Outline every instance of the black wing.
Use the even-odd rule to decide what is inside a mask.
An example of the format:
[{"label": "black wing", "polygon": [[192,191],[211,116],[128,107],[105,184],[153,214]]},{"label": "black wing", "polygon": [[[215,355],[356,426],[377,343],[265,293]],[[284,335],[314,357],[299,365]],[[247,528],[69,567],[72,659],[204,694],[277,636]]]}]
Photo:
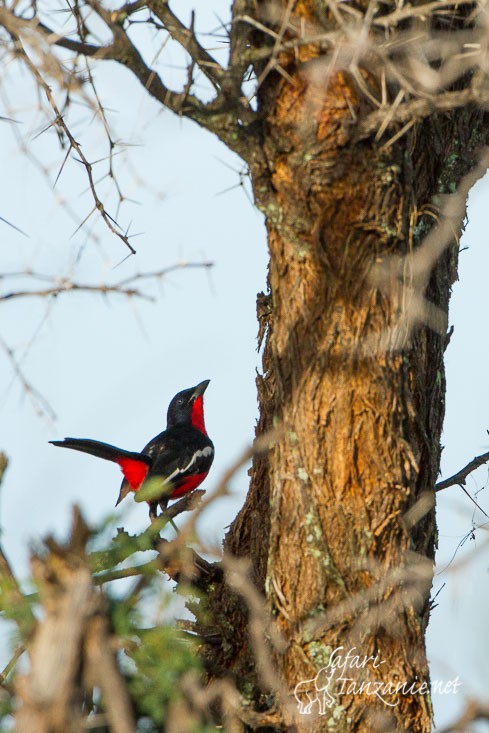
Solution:
[{"label": "black wing", "polygon": [[[212,441],[200,431],[190,426],[175,426],[154,437],[142,450],[141,454],[148,457],[150,468],[146,479],[162,477],[162,497],[169,494],[191,476],[209,471],[214,457],[214,447]],[[129,492],[131,487],[123,480],[118,502]]]},{"label": "black wing", "polygon": [[182,426],[177,426],[160,434],[146,445],[142,452],[153,460],[148,476],[159,476],[175,485],[179,483],[181,479],[208,470],[212,463],[214,455],[214,447],[212,441],[200,431],[192,427]]}]

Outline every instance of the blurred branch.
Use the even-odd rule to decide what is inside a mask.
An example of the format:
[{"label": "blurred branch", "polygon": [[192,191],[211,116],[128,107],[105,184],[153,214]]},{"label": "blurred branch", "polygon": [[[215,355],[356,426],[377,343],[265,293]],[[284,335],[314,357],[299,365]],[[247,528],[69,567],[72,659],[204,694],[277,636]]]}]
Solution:
[{"label": "blurred branch", "polygon": [[159,554],[159,568],[165,572],[173,580],[177,583],[188,583],[203,592],[207,593],[213,583],[221,582],[223,577],[223,571],[220,563],[210,563],[189,547],[181,548],[175,546],[175,540],[171,542],[161,537],[157,547]]},{"label": "blurred branch", "polygon": [[8,466],[8,458],[6,454],[2,451],[0,451],[0,484],[2,483],[4,475]]},{"label": "blurred branch", "polygon": [[489,102],[489,91],[476,90],[471,87],[462,90],[452,91],[429,95],[427,98],[415,99],[400,105],[396,109],[391,111],[389,107],[383,107],[371,113],[360,121],[353,134],[354,141],[359,141],[368,137],[378,130],[383,123],[387,115],[389,115],[389,126],[417,121],[422,119],[436,112],[447,112],[473,103],[477,103],[484,106]]},{"label": "blurred branch", "polygon": [[358,632],[368,624],[373,628],[380,628],[391,619],[396,619],[400,608],[409,607],[409,604],[424,603],[429,594],[433,575],[433,562],[415,551],[406,554],[403,564],[388,569],[384,563],[369,558],[364,560],[357,559],[356,566],[359,572],[363,570],[371,575],[371,586],[349,596],[328,608],[325,613],[308,619],[299,626],[296,635],[296,640],[300,645],[323,637],[329,629],[350,619],[357,618],[360,622]]},{"label": "blurred branch", "polygon": [[87,664],[86,681],[94,688],[100,688],[107,712],[107,717],[111,733],[134,733],[135,726],[131,702],[125,681],[117,665],[114,650],[111,645],[109,625],[106,618],[101,615],[94,615],[91,619],[86,632],[85,643],[85,655]]},{"label": "blurred branch", "polygon": [[223,474],[221,478],[213,491],[208,494],[205,498],[192,513],[177,538],[174,542],[183,545],[191,539],[195,534],[195,526],[200,516],[208,506],[218,498],[227,495],[229,491],[229,484],[231,480],[242,467],[255,455],[268,451],[274,443],[278,441],[284,433],[283,428],[276,428],[261,436],[254,441]]},{"label": "blurred branch", "polygon": [[[452,8],[456,8],[460,6],[460,0],[435,0],[435,2],[422,3],[418,5],[401,7],[384,15],[379,14],[372,18],[372,25],[387,28],[392,27],[408,19],[415,18],[425,18],[430,17],[435,10],[437,15],[442,10]],[[476,2],[469,0],[465,3],[469,6],[476,6]]]},{"label": "blurred branch", "polygon": [[[182,688],[194,707],[208,714],[216,711],[216,702],[222,709],[223,727],[218,729],[231,733],[240,733],[244,730],[240,722],[246,723],[246,730],[267,730],[271,731],[284,730],[285,721],[277,710],[268,710],[264,712],[256,712],[242,697],[230,679],[224,678],[211,680],[204,688],[194,674],[186,674],[182,680]],[[288,728],[291,732],[297,730],[294,728]]]},{"label": "blurred branch", "polygon": [[368,277],[371,284],[397,304],[399,315],[391,328],[385,330],[380,334],[372,334],[358,347],[364,354],[402,350],[409,344],[414,328],[422,323],[441,335],[445,337],[448,325],[448,313],[428,300],[425,295],[432,271],[440,257],[451,244],[458,244],[465,214],[468,194],[473,185],[485,174],[489,165],[489,147],[483,147],[479,153],[477,162],[465,176],[460,180],[455,193],[440,195],[441,206],[434,218],[436,222],[422,242],[408,254],[387,256],[375,263],[370,270]]},{"label": "blurred branch", "polygon": [[[227,495],[230,481],[239,470],[254,454],[268,450],[273,442],[277,440],[283,432],[279,428],[258,438],[251,447],[246,449],[238,459],[225,471],[216,487],[206,498],[202,499],[204,493],[201,489],[184,497],[167,509],[156,522],[171,519],[184,511],[192,510],[192,513],[176,538],[171,541],[161,538],[157,544],[157,548],[160,555],[161,569],[168,573],[171,578],[177,582],[189,582],[200,590],[208,591],[210,583],[222,580],[223,570],[221,563],[210,563],[202,558],[192,549],[187,545],[195,536],[195,526],[200,516],[205,509],[218,498]],[[199,503],[195,508],[196,499]]]},{"label": "blurred branch", "polygon": [[154,572],[158,568],[153,560],[142,564],[116,570],[109,571],[94,575],[94,583],[97,585],[101,585],[105,583],[125,578],[139,576]]},{"label": "blurred branch", "polygon": [[459,717],[454,722],[439,730],[438,733],[467,733],[474,730],[473,726],[471,724],[477,721],[489,720],[489,705],[484,703],[473,700],[469,700],[465,709]]},{"label": "blurred branch", "polygon": [[290,696],[287,689],[281,683],[277,668],[273,662],[271,651],[282,653],[286,650],[287,643],[281,635],[275,620],[269,612],[264,598],[249,578],[250,564],[246,558],[236,558],[226,554],[223,560],[223,565],[225,569],[225,579],[231,589],[244,599],[249,612],[248,624],[250,639],[256,661],[257,670],[265,687],[276,694],[280,701],[281,710],[290,703]]},{"label": "blurred branch", "polygon": [[26,649],[25,644],[20,644],[16,649],[12,657],[7,664],[0,674],[0,684],[8,693],[12,695],[14,694],[14,690],[12,686],[8,681],[9,676],[15,668],[21,656],[25,653]]},{"label": "blurred branch", "polygon": [[104,597],[93,585],[91,572],[88,566],[85,547],[90,533],[79,511],[75,508],[70,538],[64,546],[49,538],[45,542],[47,553],[32,557],[33,576],[39,588],[40,601],[44,611],[29,648],[30,665],[27,673],[17,678],[15,686],[19,701],[15,729],[16,733],[52,733],[56,731],[81,730],[91,708],[80,703],[93,686],[101,690],[106,711],[113,733],[131,733],[136,729],[126,684],[117,666],[106,619]]},{"label": "blurred branch", "polygon": [[36,411],[41,415],[45,415],[52,420],[56,420],[56,414],[49,402],[28,380],[24,374],[17,360],[13,351],[0,335],[0,346],[7,356],[11,364],[16,377],[19,381],[24,391],[31,400]]}]

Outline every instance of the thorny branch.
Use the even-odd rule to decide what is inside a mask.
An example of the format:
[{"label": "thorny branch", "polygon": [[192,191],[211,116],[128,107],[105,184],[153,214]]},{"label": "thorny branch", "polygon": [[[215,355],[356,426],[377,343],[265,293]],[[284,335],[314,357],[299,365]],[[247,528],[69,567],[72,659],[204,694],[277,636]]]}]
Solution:
[{"label": "thorny branch", "polygon": [[163,0],[149,0],[146,5],[159,20],[160,20],[164,27],[174,40],[178,42],[190,57],[212,84],[217,92],[225,74],[225,70],[198,41],[193,28],[185,26],[177,17],[170,8],[167,2]]},{"label": "thorny branch", "polygon": [[97,284],[80,283],[68,278],[59,278],[29,270],[22,272],[0,274],[0,282],[4,279],[11,279],[19,277],[47,282],[49,286],[38,289],[14,290],[0,295],[0,301],[6,301],[19,298],[57,296],[65,293],[76,292],[99,293],[103,295],[116,294],[132,297],[137,297],[151,301],[155,299],[133,285],[145,280],[162,280],[166,276],[173,272],[184,269],[208,269],[213,267],[213,263],[208,261],[198,262],[192,262],[182,261],[157,271],[144,273],[137,273],[111,284]]},{"label": "thorny branch", "polygon": [[[229,32],[229,63],[221,64],[201,40],[192,20],[185,24],[173,11],[168,0],[136,0],[108,10],[100,0],[88,0],[69,9],[76,26],[73,32],[50,27],[40,10],[28,17],[15,5],[0,7],[0,23],[13,41],[9,49],[13,57],[24,62],[45,94],[55,115],[51,123],[61,130],[78,157],[85,167],[94,204],[88,218],[97,210],[108,227],[134,253],[128,235],[108,212],[97,193],[92,166],[72,132],[47,78],[56,60],[58,86],[80,94],[83,86],[74,69],[71,75],[56,55],[56,47],[93,61],[113,60],[130,70],[160,104],[212,131],[248,162],[262,157],[257,113],[248,102],[270,73],[277,72],[294,84],[286,68],[291,60],[299,58],[301,49],[308,49],[301,78],[323,94],[333,73],[344,70],[350,72],[367,101],[364,112],[353,119],[349,134],[353,142],[373,136],[377,140],[389,133],[391,137],[383,146],[391,145],[418,120],[437,111],[448,111],[474,103],[484,107],[488,104],[486,62],[489,46],[484,5],[470,0],[461,7],[455,0],[445,0],[392,9],[388,6],[368,7],[365,12],[347,4],[329,3],[331,18],[318,12],[316,19],[300,22],[279,2],[264,3],[255,15],[248,0],[234,1]],[[149,65],[131,35],[135,19],[176,42],[190,61],[188,78],[180,91],[169,87],[157,63]],[[210,86],[211,100],[204,101],[191,72],[195,66]],[[97,16],[111,33],[110,42],[94,43],[99,38],[91,28]],[[382,92],[379,96],[366,77],[382,79]],[[250,79],[250,70],[256,87],[252,94],[244,90]],[[41,59],[41,65],[33,62],[32,53]],[[88,66],[90,84],[97,95]],[[104,110],[97,98],[98,111]],[[112,155],[113,142],[108,134]]]},{"label": "thorny branch", "polygon": [[62,131],[69,142],[69,148],[66,159],[71,149],[76,152],[85,169],[94,202],[94,206],[83,222],[81,226],[88,220],[95,211],[99,212],[103,220],[111,232],[124,242],[132,254],[137,253],[130,243],[127,235],[108,212],[98,195],[93,174],[93,165],[85,156],[80,145],[75,138],[66,122],[64,117],[59,108],[52,89],[26,51],[21,36],[15,28],[15,24],[10,23],[6,27],[15,42],[15,55],[22,60],[38,84],[39,88],[43,90],[55,116],[52,124]]}]

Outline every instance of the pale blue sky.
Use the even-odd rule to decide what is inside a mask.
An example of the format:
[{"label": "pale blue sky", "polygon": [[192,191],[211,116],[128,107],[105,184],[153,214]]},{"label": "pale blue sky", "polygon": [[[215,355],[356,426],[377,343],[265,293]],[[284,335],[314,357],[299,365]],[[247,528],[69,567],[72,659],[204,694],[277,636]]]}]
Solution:
[{"label": "pale blue sky", "polygon": [[[216,446],[216,461],[205,486],[211,489],[223,471],[252,439],[256,417],[255,370],[257,366],[255,294],[266,286],[266,245],[263,221],[239,187],[219,196],[219,192],[237,184],[241,162],[207,133],[159,108],[130,76],[109,65],[97,68],[97,79],[118,137],[134,145],[116,161],[125,195],[140,202],[123,207],[119,220],[141,234],[133,241],[139,254],[118,265],[126,254],[123,244],[95,222],[99,243],[94,245],[82,231],[71,237],[76,227],[58,199],[64,196],[82,219],[92,207],[81,165],[69,163],[53,193],[39,169],[20,154],[15,132],[30,141],[43,125],[24,77],[12,75],[0,98],[0,113],[20,120],[18,127],[0,124],[0,166],[9,173],[0,178],[0,214],[29,233],[29,240],[1,223],[1,272],[30,268],[62,276],[71,271],[75,280],[98,283],[159,269],[182,259],[215,261],[214,269],[176,272],[160,283],[147,286],[157,302],[81,294],[62,295],[55,302],[39,299],[1,303],[1,334],[18,353],[28,350],[21,364],[31,382],[47,396],[59,417],[54,425],[36,415],[0,352],[0,446],[12,460],[2,488],[0,516],[4,546],[18,571],[25,574],[28,546],[50,532],[65,534],[72,504],[78,502],[91,522],[113,511],[120,478],[114,465],[47,445],[50,439],[71,435],[105,440],[137,450],[164,427],[167,404],[176,392],[209,377],[211,382],[206,394],[206,426]],[[460,283],[456,285],[449,317],[456,329],[447,353],[448,389],[443,461],[444,475],[448,475],[489,446],[489,397],[487,383],[488,345],[486,281],[489,264],[486,215],[489,183],[481,182],[472,195],[464,250],[460,259]],[[429,631],[429,651],[434,679],[462,678],[463,686],[460,696],[434,700],[440,726],[463,704],[463,694],[485,694],[487,686],[488,553],[483,530],[458,552],[457,561],[477,549],[478,555],[456,572],[444,571],[436,578],[435,589],[445,581]],[[473,507],[460,489],[450,489],[439,496],[440,571],[471,527]],[[200,526],[207,540],[219,542],[244,499],[248,480],[244,470],[233,482],[234,495],[210,509]],[[60,160],[53,132],[38,137],[33,143],[36,154],[54,173]],[[78,128],[88,158],[103,155],[101,130],[92,121],[88,133]],[[122,521],[133,532],[147,525],[147,508],[127,502]],[[487,470],[482,468],[468,486],[472,491],[487,484]],[[489,502],[482,491],[477,500],[489,512]]]}]

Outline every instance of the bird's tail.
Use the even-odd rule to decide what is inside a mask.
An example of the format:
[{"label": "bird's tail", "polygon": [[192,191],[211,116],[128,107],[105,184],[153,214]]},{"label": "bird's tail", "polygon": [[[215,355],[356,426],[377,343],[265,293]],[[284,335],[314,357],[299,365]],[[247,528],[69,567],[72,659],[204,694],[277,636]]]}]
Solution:
[{"label": "bird's tail", "polygon": [[117,463],[120,467],[124,475],[125,479],[122,484],[119,496],[116,505],[131,491],[137,491],[144,481],[152,463],[152,459],[148,455],[141,453],[126,451],[113,445],[90,439],[81,439],[68,437],[61,441],[49,441],[55,446],[68,448],[92,455],[107,460]]},{"label": "bird's tail", "polygon": [[151,463],[151,458],[140,453],[128,451],[106,443],[90,439],[81,439],[68,437],[61,441],[49,441],[55,446],[68,448],[93,455],[97,457],[120,464],[124,462],[133,460],[139,463],[143,463],[149,466]]}]

